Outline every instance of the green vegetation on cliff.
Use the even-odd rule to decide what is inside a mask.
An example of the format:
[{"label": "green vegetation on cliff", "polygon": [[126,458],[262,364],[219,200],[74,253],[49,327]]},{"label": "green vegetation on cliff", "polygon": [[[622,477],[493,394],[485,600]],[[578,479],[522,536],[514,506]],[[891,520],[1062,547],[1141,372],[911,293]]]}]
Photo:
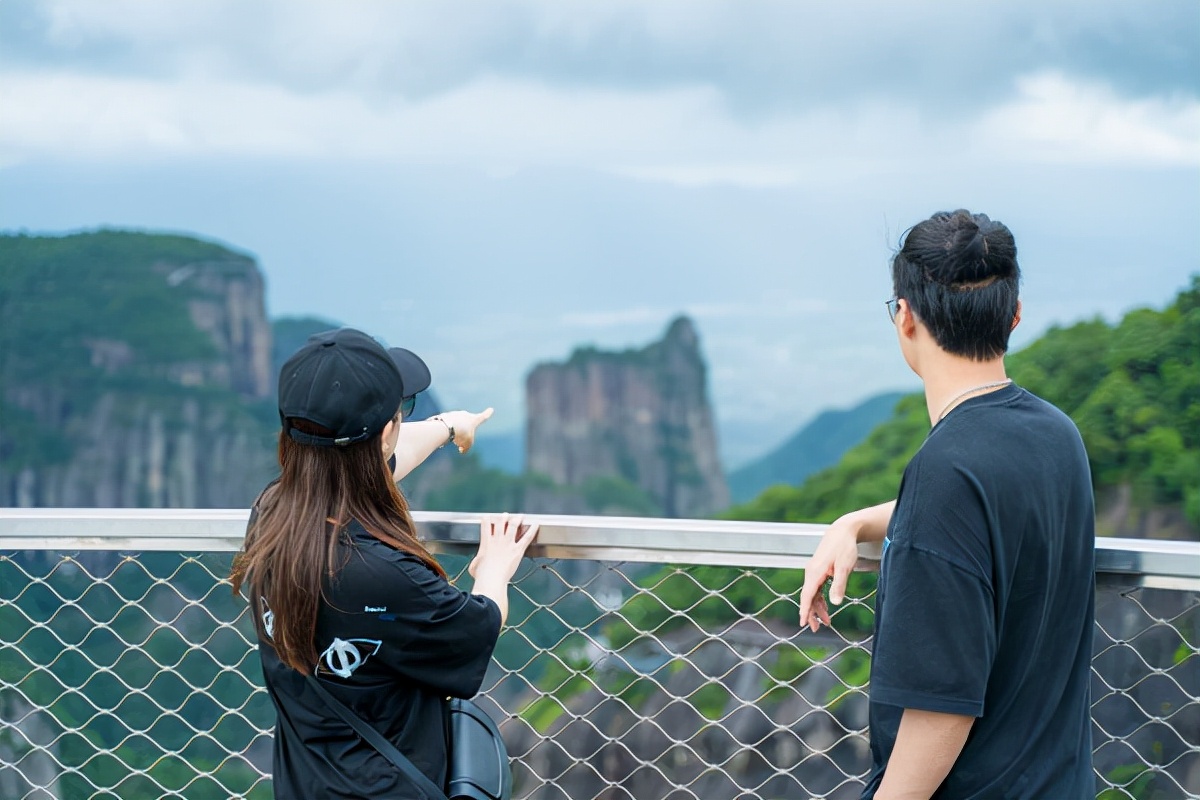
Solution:
[{"label": "green vegetation on cliff", "polygon": [[[1052,330],[1007,360],[1008,372],[1018,384],[1058,406],[1078,424],[1088,451],[1098,497],[1102,500],[1125,492],[1134,508],[1173,508],[1186,518],[1193,536],[1200,527],[1200,274],[1163,310],[1135,309],[1114,326],[1098,319]],[[911,395],[900,402],[892,419],[875,429],[867,439],[847,453],[837,465],[812,476],[800,487],[777,486],[726,513],[728,518],[779,521],[829,522],[846,511],[894,498],[904,466],[930,429],[922,395]]]},{"label": "green vegetation on cliff", "polygon": [[[155,272],[169,269],[162,265],[206,261],[248,260],[220,246],[181,236],[108,231],[61,236],[0,235],[0,387],[0,417],[7,421],[0,453],[0,466],[31,466],[61,462],[70,456],[71,446],[54,424],[39,419],[88,408],[101,390],[120,385],[163,385],[167,368],[181,361],[202,361],[216,355],[211,340],[192,324],[188,312],[189,289],[176,287]],[[35,387],[49,387],[50,400],[64,409],[31,408],[14,395]]]},{"label": "green vegetation on cliff", "polygon": [[152,369],[168,363],[213,357],[212,342],[190,322],[187,305],[191,290],[185,282],[174,286],[169,265],[233,260],[244,261],[248,258],[211,243],[180,236],[108,231],[60,237],[0,236],[0,314],[6,322],[0,330],[0,352],[4,352],[4,378],[10,380],[47,380],[92,378],[98,371],[97,343],[119,341],[132,346],[132,368]]},{"label": "green vegetation on cliff", "polygon": [[[242,396],[232,385],[237,368],[219,340],[227,327],[220,314],[244,308],[226,297],[226,287],[238,283],[254,285],[259,280],[253,258],[220,245],[184,236],[127,231],[103,230],[59,236],[0,234],[0,420],[0,496],[13,503],[15,475],[23,475],[24,502],[52,502],[68,489],[61,469],[86,450],[91,459],[83,471],[118,462],[153,435],[159,441],[182,430],[226,431],[231,442],[244,436],[257,451],[262,423],[270,417],[263,403]],[[102,493],[109,502],[138,500],[131,493],[113,490]],[[125,475],[124,463],[109,475]],[[93,497],[71,489],[70,497]],[[269,454],[270,444],[262,441],[263,452]]]}]

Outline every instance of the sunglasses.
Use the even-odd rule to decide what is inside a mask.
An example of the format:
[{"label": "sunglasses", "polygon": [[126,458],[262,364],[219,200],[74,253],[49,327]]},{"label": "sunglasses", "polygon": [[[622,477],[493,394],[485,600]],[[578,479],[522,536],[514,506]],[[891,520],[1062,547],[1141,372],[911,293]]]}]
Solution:
[{"label": "sunglasses", "polygon": [[400,406],[400,414],[402,419],[410,417],[415,409],[417,395],[412,395],[402,398]]},{"label": "sunglasses", "polygon": [[890,320],[894,323],[896,315],[898,311],[898,302],[899,298],[893,297],[885,302]]}]

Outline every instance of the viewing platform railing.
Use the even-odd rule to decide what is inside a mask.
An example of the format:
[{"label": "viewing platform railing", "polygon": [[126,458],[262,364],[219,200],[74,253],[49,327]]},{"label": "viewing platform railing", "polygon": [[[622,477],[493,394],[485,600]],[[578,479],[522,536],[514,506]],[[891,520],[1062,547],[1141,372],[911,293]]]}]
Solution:
[{"label": "viewing platform railing", "polygon": [[[514,580],[510,614],[479,701],[499,723],[513,757],[516,798],[592,799],[857,797],[867,765],[867,703],[876,553],[863,547],[850,598],[834,612],[834,631],[798,632],[796,616],[801,570],[819,542],[824,526],[724,521],[539,516],[540,538]],[[271,706],[263,687],[247,605],[224,580],[245,531],[246,510],[0,509],[0,798],[270,798]],[[1093,738],[1098,797],[1169,798],[1200,795],[1200,544],[1103,538],[1097,542],[1097,602],[1093,675]],[[477,514],[418,513],[419,532],[450,573],[462,579],[479,534]]]}]

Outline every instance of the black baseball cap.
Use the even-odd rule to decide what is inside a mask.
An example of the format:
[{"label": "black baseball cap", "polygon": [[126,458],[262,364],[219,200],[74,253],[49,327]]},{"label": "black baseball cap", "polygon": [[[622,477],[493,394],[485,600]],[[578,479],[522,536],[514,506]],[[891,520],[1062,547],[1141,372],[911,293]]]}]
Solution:
[{"label": "black baseball cap", "polygon": [[398,347],[390,347],[388,352],[400,372],[403,382],[404,392],[403,397],[410,397],[428,389],[431,383],[431,373],[424,361],[412,351]]},{"label": "black baseball cap", "polygon": [[[429,369],[417,355],[400,347],[388,350],[367,334],[353,328],[342,328],[315,334],[285,362],[279,377],[279,413],[287,434],[298,443],[317,446],[343,446],[366,440],[379,433],[395,415],[403,398],[428,388],[430,381]],[[310,434],[290,426],[287,421],[292,418],[304,419],[332,431],[328,437]]]}]

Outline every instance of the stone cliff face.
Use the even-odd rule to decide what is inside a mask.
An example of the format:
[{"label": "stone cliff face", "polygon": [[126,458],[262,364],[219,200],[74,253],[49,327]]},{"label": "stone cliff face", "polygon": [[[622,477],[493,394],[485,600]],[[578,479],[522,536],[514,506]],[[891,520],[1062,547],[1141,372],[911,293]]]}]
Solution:
[{"label": "stone cliff face", "polygon": [[254,262],[247,258],[235,257],[224,261],[213,261],[180,267],[160,266],[158,271],[166,273],[167,280],[178,286],[189,284],[193,294],[188,303],[189,316],[196,327],[209,336],[221,356],[210,363],[212,371],[202,382],[227,387],[248,398],[265,399],[272,393],[271,328],[265,313],[263,278]]},{"label": "stone cliff face", "polygon": [[[0,356],[0,505],[106,507],[246,507],[275,470],[274,456],[270,326],[265,314],[262,277],[252,258],[192,239],[106,231],[65,237],[7,237],[4,246],[8,308],[16,310],[5,323],[4,339],[12,344]],[[55,322],[56,310],[84,310],[62,324]],[[47,353],[39,341],[54,340],[58,352]]]},{"label": "stone cliff face", "polygon": [[663,339],[640,350],[616,353],[580,349],[564,364],[540,364],[527,376],[526,470],[549,476],[556,484],[580,486],[590,479],[616,475],[646,491],[669,517],[706,516],[729,505],[729,491],[719,463],[715,427],[706,387],[706,368],[692,321],[681,317],[672,322]]},{"label": "stone cliff face", "polygon": [[183,399],[174,413],[125,392],[103,392],[87,414],[66,419],[61,426],[76,446],[68,459],[61,463],[24,467],[7,476],[0,469],[0,505],[23,507],[146,507],[215,508],[248,506],[273,472],[270,438],[264,434],[264,427],[247,418],[241,410],[195,398]]}]

